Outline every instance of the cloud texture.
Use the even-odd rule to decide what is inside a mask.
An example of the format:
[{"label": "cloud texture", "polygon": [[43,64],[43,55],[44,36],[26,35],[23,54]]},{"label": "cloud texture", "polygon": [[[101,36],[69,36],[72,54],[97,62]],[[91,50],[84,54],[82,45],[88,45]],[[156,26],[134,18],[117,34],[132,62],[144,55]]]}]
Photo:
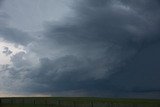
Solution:
[{"label": "cloud texture", "polygon": [[[37,36],[32,36],[22,31],[7,27],[0,27],[0,33],[1,37],[8,41],[18,44],[24,45],[26,52],[20,52],[10,57],[11,59],[12,65],[1,65],[1,74],[0,90],[5,90],[13,92],[18,92],[34,94],[35,93],[41,93],[55,95],[73,96],[77,95],[81,96],[126,97],[137,97],[156,98],[160,95],[159,84],[154,83],[160,81],[157,76],[160,74],[158,70],[160,69],[157,64],[156,59],[160,58],[158,54],[155,55],[155,60],[149,58],[154,55],[151,51],[158,52],[160,33],[159,29],[160,27],[160,2],[157,0],[150,1],[150,0],[95,0],[79,0],[74,2],[70,7],[73,11],[73,13],[60,22],[47,22],[43,31],[36,33]],[[151,66],[153,66],[146,70],[146,65]],[[153,64],[149,63],[145,63],[145,59],[149,62],[153,62]],[[144,75],[147,77],[142,80],[141,77]],[[150,75],[152,79],[148,79]]]}]

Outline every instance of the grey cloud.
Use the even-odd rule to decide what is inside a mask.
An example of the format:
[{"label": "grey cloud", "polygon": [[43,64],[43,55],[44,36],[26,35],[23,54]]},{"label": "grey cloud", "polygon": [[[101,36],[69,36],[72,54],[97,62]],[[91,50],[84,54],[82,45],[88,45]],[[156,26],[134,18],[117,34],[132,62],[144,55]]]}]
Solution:
[{"label": "grey cloud", "polygon": [[[72,18],[64,24],[58,26],[54,25],[49,26],[49,30],[47,30],[44,34],[46,38],[51,39],[59,45],[61,45],[65,48],[73,48],[72,54],[76,53],[77,50],[81,55],[83,54],[86,56],[95,56],[91,58],[100,57],[106,59],[110,57],[114,59],[113,65],[120,60],[127,60],[133,55],[146,45],[150,45],[150,42],[154,42],[159,39],[158,33],[159,35],[158,26],[159,20],[151,17],[153,12],[156,8],[156,14],[159,15],[159,9],[157,5],[155,0],[151,5],[150,1],[145,4],[153,8],[149,11],[141,4],[145,3],[140,1],[141,5],[136,6],[138,7],[133,6],[132,1],[128,2],[116,0],[114,1],[104,1],[89,0],[85,1],[81,1],[77,3],[75,3],[75,7],[73,7],[76,11],[76,17]],[[142,10],[148,16],[140,14]],[[104,50],[103,53],[98,50],[99,49]],[[116,59],[113,53],[117,53]],[[134,3],[140,3],[138,1],[134,1]],[[97,52],[100,52],[96,55],[93,55]],[[110,60],[106,61],[106,63],[111,61]],[[107,49],[111,46],[111,49]],[[109,56],[108,53],[112,53]],[[154,4],[156,6],[154,9]],[[119,65],[122,62],[120,61]],[[111,66],[106,66],[109,67]]]},{"label": "grey cloud", "polygon": [[[159,17],[160,10],[158,1],[149,2],[149,0],[145,2],[136,0],[132,1],[116,0],[101,0],[103,1],[95,0],[85,0],[81,1],[77,1],[72,8],[75,12],[74,17],[67,17],[65,21],[59,24],[54,25],[54,23],[47,26],[43,34],[42,39],[36,41],[32,48],[28,48],[34,52],[39,52],[35,49],[43,48],[41,50],[44,55],[42,54],[36,67],[25,66],[29,64],[28,58],[27,60],[22,58],[28,54],[20,53],[15,55],[10,59],[13,63],[12,71],[17,72],[10,75],[16,74],[16,81],[20,81],[21,85],[22,85],[20,90],[33,93],[43,93],[47,92],[51,94],[55,92],[61,93],[75,91],[79,90],[87,95],[94,96],[106,96],[117,97],[130,96],[136,93],[138,97],[148,97],[147,92],[155,91],[159,90],[159,86],[157,81],[159,81],[158,76],[159,73],[155,71],[151,72],[151,70],[154,65],[149,69],[147,69],[143,66],[139,67],[140,63],[137,62],[145,63],[145,58],[142,56],[153,50],[151,49],[146,50],[143,54],[139,53],[145,48],[154,43],[159,42]],[[63,54],[58,54],[56,58],[51,57],[56,49],[62,49]],[[131,62],[134,58],[141,61]],[[143,81],[141,77],[143,75],[147,76]],[[147,63],[154,60],[148,59]],[[152,80],[148,79],[151,75]],[[155,13],[156,17],[152,17]],[[19,41],[23,41],[22,37]],[[140,94],[144,92],[146,94]],[[143,72],[142,69],[145,69]]]},{"label": "grey cloud", "polygon": [[4,0],[0,0],[0,7],[1,5]]},{"label": "grey cloud", "polygon": [[14,66],[18,67],[22,67],[21,66],[23,67],[25,64],[24,63],[25,61],[23,56],[25,55],[25,52],[20,52],[18,53],[14,54],[16,55],[11,56],[11,62],[13,62]]},{"label": "grey cloud", "polygon": [[[147,16],[144,15],[139,13],[141,10],[141,6],[138,6],[139,10],[134,9],[136,8],[131,7],[132,3],[130,2],[126,5],[124,1],[102,1],[102,3],[98,1],[94,0],[92,1],[88,0],[86,1],[82,1],[77,3],[74,8],[76,11],[75,16],[77,17],[72,18],[68,21],[61,25],[53,25],[49,26],[49,30],[48,30],[44,33],[45,37],[49,39],[50,41],[52,38],[53,43],[56,43],[61,46],[68,49],[68,48],[72,50],[72,54],[78,52],[82,55],[83,53],[86,57],[91,52],[91,56],[98,52],[97,47],[101,49],[106,51],[107,52],[102,54],[100,51],[98,57],[112,57],[112,55],[110,56],[106,54],[109,53],[120,53],[116,56],[118,57],[123,56],[119,50],[123,51],[122,53],[127,55],[128,56],[135,54],[136,52],[145,46],[151,44],[149,43],[153,42],[159,38],[159,33],[158,26],[159,20],[150,16],[152,16],[152,12],[148,12],[148,10],[143,9],[145,7],[142,7],[143,10],[147,15]],[[107,50],[108,46],[112,46],[113,49]],[[157,16],[158,15],[160,11],[156,11]],[[117,60],[121,60],[121,58],[117,58]],[[137,3],[139,2],[137,1],[133,1]],[[98,4],[100,6],[98,6],[94,4]],[[148,23],[148,22],[152,22],[153,23]],[[128,57],[125,58],[128,60]]]},{"label": "grey cloud", "polygon": [[[15,28],[10,27],[8,22],[10,21],[10,16],[6,13],[4,11],[0,11],[0,38],[2,38],[7,41],[20,45],[24,45],[25,46],[31,42],[32,40],[33,42],[33,37],[31,37],[28,33]],[[0,3],[2,2],[1,0]]]},{"label": "grey cloud", "polygon": [[27,54],[23,51],[21,51],[17,53],[16,54],[11,56],[10,59],[11,62],[13,63],[14,67],[19,69],[20,68],[27,68],[25,67],[29,68],[32,68],[34,66],[32,64],[35,62],[33,60],[35,59],[30,59],[33,57],[29,58],[28,58]]},{"label": "grey cloud", "polygon": [[120,90],[143,92],[143,91],[146,92],[148,91],[152,92],[156,91],[160,92],[160,84],[159,86],[160,78],[159,80],[160,71],[159,73],[160,67],[159,65],[160,61],[160,55],[159,57],[160,52],[159,50],[160,42],[151,45],[146,48],[145,48],[138,53],[135,57],[132,62],[127,65],[120,73],[114,75],[111,79],[113,83],[113,84],[117,85],[117,89],[119,87],[123,88]]},{"label": "grey cloud", "polygon": [[[52,90],[58,90],[62,91],[67,90],[75,90],[80,89],[84,91],[89,93],[90,89],[94,91],[91,93],[102,91],[103,95],[105,93],[111,92],[114,97],[118,96],[118,93],[121,93],[130,91],[130,94],[135,92],[149,91],[158,90],[157,84],[153,85],[156,87],[149,89],[158,78],[154,81],[146,82],[150,80],[144,80],[138,79],[134,86],[128,86],[119,85],[117,81],[120,81],[120,84],[125,83],[119,78],[123,77],[127,77],[124,81],[133,81],[127,76],[121,76],[123,73],[121,72],[115,73],[117,76],[112,79],[112,76],[108,76],[107,74],[111,74],[114,72],[121,71],[122,68],[127,66],[126,63],[130,63],[141,50],[150,45],[156,42],[159,42],[159,35],[160,33],[158,29],[159,27],[160,8],[156,1],[149,2],[149,1],[144,2],[142,1],[131,1],[127,2],[122,0],[108,1],[104,1],[89,0],[78,2],[73,9],[75,9],[76,14],[74,18],[69,18],[70,20],[61,25],[49,25],[48,28],[44,34],[44,38],[51,40],[55,43],[67,49],[71,49],[73,52],[68,54],[74,54],[76,56],[80,56],[85,59],[89,58],[90,62],[88,63],[83,63],[86,65],[79,68],[79,64],[75,62],[70,62],[71,58],[65,59],[62,58],[61,62],[69,61],[70,63],[75,63],[76,69],[73,69],[75,67],[71,67],[72,69],[66,70],[62,63],[56,63],[56,67],[52,68],[53,69],[47,71],[53,72],[57,66],[60,66],[61,73],[55,74],[50,74],[57,77],[58,79],[52,83],[55,85],[47,85],[52,87],[48,88]],[[90,78],[78,81],[80,77],[81,78],[85,77],[89,77],[93,74],[97,76],[97,75],[101,74],[105,76],[97,79],[93,78]],[[138,70],[133,72],[135,76],[145,74],[145,72],[141,74]],[[125,72],[124,71],[124,75],[130,74],[132,72],[129,70]],[[46,60],[42,63],[49,65],[51,65],[46,62],[50,62],[50,60]],[[104,72],[100,72],[100,68],[105,69]],[[151,72],[151,71],[145,71],[148,72],[147,77]],[[132,84],[133,82],[124,84],[127,85]],[[144,82],[149,85],[140,84]],[[151,76],[156,77],[156,73]],[[95,68],[97,73],[98,74],[94,73]],[[155,13],[156,17],[152,17]],[[52,67],[55,63],[51,63]],[[98,64],[103,66],[95,66]],[[75,54],[77,51],[80,54]],[[37,81],[38,83],[42,83],[38,80]],[[134,5],[138,3],[140,5]],[[50,76],[44,76],[46,78]],[[52,79],[55,77],[49,77]],[[51,68],[49,67],[43,67],[46,68]],[[45,74],[40,74],[39,76]],[[43,84],[48,84],[44,82]],[[123,64],[126,64],[124,67]],[[138,69],[138,67],[135,68]]]},{"label": "grey cloud", "polygon": [[11,54],[12,54],[12,53],[11,49],[10,51],[8,47],[4,47],[4,50],[1,52],[3,53],[7,56]]},{"label": "grey cloud", "polygon": [[24,45],[25,46],[33,40],[33,38],[27,34],[27,33],[17,29],[13,28],[11,28],[3,26],[4,27],[0,27],[0,37],[10,42],[17,44]]},{"label": "grey cloud", "polygon": [[[83,85],[82,81],[87,81],[91,79],[98,78],[98,75],[95,74],[97,71],[94,69],[98,69],[96,67],[100,66],[102,65],[95,65],[95,67],[92,66],[94,62],[86,59],[80,58],[78,58],[75,56],[68,55],[70,56],[65,56],[57,59],[55,60],[51,60],[47,58],[44,58],[40,60],[40,68],[36,69],[36,71],[34,71],[34,73],[28,75],[28,77],[32,78],[34,82],[35,82],[42,85],[40,85],[41,89],[41,91],[45,91],[47,90],[51,92],[56,91],[60,91],[72,90],[80,88],[83,88],[82,83]],[[37,87],[35,91],[33,87],[34,92],[39,91],[40,91],[39,87],[38,89]],[[47,87],[42,88],[45,83],[45,86]],[[90,72],[91,70],[92,72],[92,73]],[[81,84],[78,84],[79,83]]]},{"label": "grey cloud", "polygon": [[[38,67],[30,67],[31,65],[28,66],[28,60],[24,60],[23,58],[24,54],[25,53],[21,52],[15,55],[14,55],[11,61],[13,62],[14,67],[12,67],[8,66],[3,69],[1,73],[6,72],[10,73],[9,74],[9,78],[7,77],[3,78],[3,81],[7,79],[8,83],[5,83],[6,88],[4,88],[8,91],[22,92],[37,93],[43,93],[47,92],[51,94],[55,92],[61,93],[62,92],[74,90],[76,91],[81,90],[80,92],[84,92],[85,93],[89,91],[90,89],[94,89],[95,85],[98,85],[100,82],[100,87],[95,90],[97,90],[102,88],[103,87],[101,82],[103,82],[100,78],[106,74],[101,74],[97,73],[97,68],[102,67],[104,67],[100,64],[97,64],[96,61],[91,61],[93,60],[87,59],[79,58],[75,56],[70,56],[72,55],[62,57],[55,60],[47,59],[49,58],[44,58],[40,59],[40,63]],[[13,84],[17,84],[14,87]],[[104,73],[105,71],[107,69],[104,69]],[[16,86],[19,85],[19,87]],[[9,86],[11,87],[6,87]]]}]

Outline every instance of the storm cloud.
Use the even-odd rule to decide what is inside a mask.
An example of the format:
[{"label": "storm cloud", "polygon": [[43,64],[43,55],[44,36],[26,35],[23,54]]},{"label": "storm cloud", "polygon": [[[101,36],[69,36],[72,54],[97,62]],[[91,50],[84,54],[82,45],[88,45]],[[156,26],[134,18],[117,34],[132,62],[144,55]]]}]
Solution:
[{"label": "storm cloud", "polygon": [[[12,28],[8,28],[0,27],[0,33],[3,38],[11,42],[21,44],[25,46],[26,52],[20,52],[10,57],[11,59],[12,65],[4,66],[1,67],[1,74],[5,73],[7,75],[0,75],[3,79],[0,85],[4,87],[0,90],[7,90],[13,92],[21,92],[33,94],[36,93],[46,93],[52,95],[68,96],[68,93],[72,96],[79,95],[83,96],[120,97],[131,97],[159,98],[160,90],[158,75],[159,75],[159,48],[160,30],[159,32],[160,24],[160,2],[157,0],[149,1],[151,0],[127,0],[129,1],[121,0],[79,0],[71,3],[70,8],[74,12],[67,16],[60,22],[48,21],[50,22],[45,22],[44,30],[40,32],[36,32],[36,39],[34,35],[33,38],[26,33]],[[3,83],[6,79],[7,83]]]}]

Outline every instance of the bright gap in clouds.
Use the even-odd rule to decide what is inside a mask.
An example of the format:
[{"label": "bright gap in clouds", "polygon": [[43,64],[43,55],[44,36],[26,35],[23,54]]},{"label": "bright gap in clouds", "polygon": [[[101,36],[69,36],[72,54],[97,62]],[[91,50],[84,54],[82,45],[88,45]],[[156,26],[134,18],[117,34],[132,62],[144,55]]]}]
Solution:
[{"label": "bright gap in clouds", "polygon": [[[14,44],[7,42],[2,39],[0,39],[0,57],[1,61],[0,59],[0,65],[3,64],[10,64],[11,62],[10,63],[10,58],[11,56],[16,54],[17,53],[21,51],[25,52],[24,48],[23,47],[23,46],[18,45],[20,46],[18,46]],[[12,53],[9,55],[5,55],[5,53],[3,53],[5,47],[7,47]]]}]

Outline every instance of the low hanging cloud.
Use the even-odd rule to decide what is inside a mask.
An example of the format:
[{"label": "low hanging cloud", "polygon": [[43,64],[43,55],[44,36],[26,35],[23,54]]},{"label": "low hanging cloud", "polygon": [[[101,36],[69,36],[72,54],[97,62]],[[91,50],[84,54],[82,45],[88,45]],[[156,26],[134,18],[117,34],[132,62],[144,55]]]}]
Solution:
[{"label": "low hanging cloud", "polygon": [[[0,75],[3,79],[0,85],[4,87],[0,90],[7,90],[13,92],[24,92],[32,94],[37,93],[45,93],[53,95],[57,93],[56,95],[68,95],[64,93],[70,92],[70,95],[95,96],[124,97],[129,97],[134,94],[138,97],[147,97],[150,95],[142,93],[148,90],[152,91],[154,90],[149,88],[152,87],[152,80],[145,86],[139,87],[139,84],[126,86],[133,82],[128,77],[127,75],[125,80],[121,79],[123,76],[123,72],[129,75],[135,72],[129,70],[125,72],[124,71],[133,58],[137,58],[136,56],[147,47],[153,44],[159,42],[160,12],[159,1],[157,0],[152,1],[148,0],[144,1],[134,0],[135,1],[129,0],[128,1],[122,0],[81,0],[77,1],[74,1],[71,7],[74,13],[73,16],[69,16],[60,23],[56,23],[52,22],[46,23],[45,30],[40,32],[41,38],[34,39],[32,42],[25,33],[20,35],[16,33],[14,39],[9,36],[4,38],[13,42],[19,42],[25,45],[27,52],[21,52],[11,56],[12,65],[1,67],[1,74],[5,73],[5,75]],[[15,30],[11,33],[6,33],[7,31],[0,29],[2,35],[7,35],[14,34]],[[153,89],[159,91],[159,87],[157,83]],[[130,80],[124,87],[122,82]],[[145,82],[138,78],[138,83]],[[138,69],[135,75],[139,75],[140,71]],[[28,37],[24,39],[21,35]],[[151,73],[149,70],[147,75]],[[3,83],[6,79],[7,83]],[[119,83],[116,81],[122,81]]]}]

